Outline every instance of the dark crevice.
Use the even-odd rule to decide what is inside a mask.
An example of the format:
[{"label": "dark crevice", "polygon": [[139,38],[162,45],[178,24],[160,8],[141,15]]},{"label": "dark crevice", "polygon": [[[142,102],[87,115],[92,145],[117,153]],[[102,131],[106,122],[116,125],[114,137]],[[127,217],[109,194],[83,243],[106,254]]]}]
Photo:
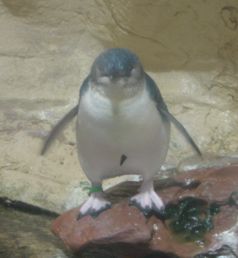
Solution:
[{"label": "dark crevice", "polygon": [[0,197],[0,205],[6,208],[11,208],[11,209],[19,211],[30,214],[35,215],[47,216],[48,217],[55,218],[60,215],[59,214],[53,211],[48,210],[40,207],[29,204],[22,202],[23,201],[12,200],[6,197]]}]

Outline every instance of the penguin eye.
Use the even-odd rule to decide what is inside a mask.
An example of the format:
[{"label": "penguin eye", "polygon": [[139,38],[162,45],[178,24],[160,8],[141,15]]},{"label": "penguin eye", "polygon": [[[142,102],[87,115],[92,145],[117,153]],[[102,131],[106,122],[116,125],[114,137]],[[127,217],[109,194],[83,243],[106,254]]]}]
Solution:
[{"label": "penguin eye", "polygon": [[141,70],[139,66],[135,67],[131,70],[130,76],[134,77],[132,78],[136,78],[140,77],[141,73]]}]

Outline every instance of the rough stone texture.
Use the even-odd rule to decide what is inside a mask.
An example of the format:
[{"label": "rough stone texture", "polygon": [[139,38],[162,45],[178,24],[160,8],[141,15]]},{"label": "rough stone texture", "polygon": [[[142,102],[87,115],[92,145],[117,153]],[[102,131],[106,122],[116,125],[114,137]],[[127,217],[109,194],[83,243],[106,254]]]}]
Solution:
[{"label": "rough stone texture", "polygon": [[0,221],[1,219],[0,228],[0,258],[42,258],[73,258],[72,254],[71,254],[63,248],[62,243],[60,243],[50,231],[50,224],[53,219],[45,216],[32,215],[24,213],[7,208],[7,209],[0,206]]},{"label": "rough stone texture", "polygon": [[93,218],[88,216],[78,221],[76,218],[78,214],[78,208],[73,210],[73,211],[62,214],[60,218],[54,224],[54,232],[60,235],[61,238],[68,247],[75,251],[86,246],[90,243],[97,245],[108,245],[108,243],[114,244],[121,243],[131,244],[136,243],[144,243],[149,241],[151,237],[151,230],[148,229],[146,225],[146,220],[142,214],[138,213],[136,208],[132,207],[129,207],[127,202],[123,202],[123,203],[114,207],[113,214],[110,212],[105,212],[97,218]]},{"label": "rough stone texture", "polygon": [[[101,50],[113,46],[128,47],[135,51],[141,58],[145,68],[157,82],[170,109],[189,130],[204,152],[225,153],[237,152],[238,96],[237,62],[238,58],[238,0],[189,1],[161,0],[157,1],[143,0],[136,1],[70,0],[0,0],[0,87],[1,91],[0,102],[0,126],[1,130],[0,141],[0,195],[34,204],[52,210],[60,212],[82,202],[86,196],[79,182],[85,179],[78,163],[75,145],[74,123],[61,136],[46,157],[40,157],[39,153],[43,139],[56,121],[77,102],[79,87],[92,62]],[[168,162],[175,164],[183,157],[190,156],[190,149],[177,133],[173,135]]]},{"label": "rough stone texture", "polygon": [[[198,255],[202,253],[213,252],[228,248],[231,256],[224,257],[238,257],[231,254],[238,254],[238,198],[237,194],[238,170],[238,165],[224,168],[203,170],[190,172],[176,177],[172,184],[158,191],[166,204],[175,203],[185,197],[192,197],[201,198],[209,203],[220,203],[220,211],[213,218],[213,228],[198,241],[186,241],[181,238],[181,235],[176,235],[170,228],[167,220],[164,221],[155,216],[145,218],[137,208],[129,206],[126,199],[116,204],[110,209],[102,213],[98,217],[94,218],[88,216],[84,217],[77,221],[78,208],[73,209],[61,215],[53,222],[52,229],[55,234],[62,239],[67,246],[77,253],[94,248],[111,251],[111,257],[146,257],[149,253],[154,252],[166,254],[170,257],[180,257],[184,258],[199,257],[203,257]],[[193,187],[182,188],[178,186],[178,182],[187,182],[188,179],[199,183]],[[233,192],[237,193],[233,197],[233,204],[227,202]],[[135,185],[126,183],[130,190],[135,192]],[[114,191],[119,192],[120,188],[118,185]],[[166,257],[162,255],[160,257]]]}]

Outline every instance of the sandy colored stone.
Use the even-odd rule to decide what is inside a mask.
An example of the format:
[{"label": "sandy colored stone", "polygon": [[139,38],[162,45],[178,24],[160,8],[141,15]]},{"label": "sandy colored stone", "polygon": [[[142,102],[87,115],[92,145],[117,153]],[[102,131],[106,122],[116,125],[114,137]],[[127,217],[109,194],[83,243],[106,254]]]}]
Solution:
[{"label": "sandy colored stone", "polygon": [[70,252],[63,247],[62,242],[58,241],[55,237],[50,230],[50,225],[52,221],[52,218],[45,216],[35,215],[20,212],[10,208],[4,208],[0,205],[0,218],[1,222],[0,227],[0,258],[21,258],[25,257],[34,258],[75,258]]},{"label": "sandy colored stone", "polygon": [[[145,68],[158,84],[171,111],[186,127],[204,152],[223,153],[227,154],[237,152],[238,133],[237,128],[238,120],[237,105],[238,91],[237,63],[238,57],[238,35],[237,31],[238,5],[236,0],[191,1],[187,0],[133,1],[57,0],[0,0],[0,88],[1,92],[0,101],[0,195],[34,204],[52,210],[60,212],[80,204],[87,196],[79,182],[86,180],[78,162],[75,144],[75,126],[74,122],[59,138],[45,157],[39,155],[43,140],[54,124],[77,102],[79,89],[82,81],[88,73],[91,64],[100,51],[109,47],[128,47],[139,55]],[[183,158],[192,155],[191,150],[181,137],[174,130],[167,163],[175,165]]]}]

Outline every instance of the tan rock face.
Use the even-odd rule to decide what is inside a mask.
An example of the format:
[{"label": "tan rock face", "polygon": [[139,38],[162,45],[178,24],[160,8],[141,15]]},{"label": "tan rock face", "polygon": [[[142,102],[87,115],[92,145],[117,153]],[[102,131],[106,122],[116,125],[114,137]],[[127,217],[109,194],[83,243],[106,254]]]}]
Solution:
[{"label": "tan rock face", "polygon": [[[50,1],[42,0],[0,0],[0,87],[1,91],[0,102],[0,126],[1,130],[0,141],[0,195],[24,201],[57,211],[74,206],[82,201],[86,195],[79,183],[85,179],[78,163],[75,144],[74,123],[63,133],[46,157],[41,157],[39,153],[43,139],[54,123],[77,102],[80,84],[88,72],[90,65],[99,52],[108,47],[128,47],[140,56],[145,68],[157,82],[172,113],[184,124],[204,152],[226,153],[237,152],[238,132],[237,128],[238,120],[238,79],[237,75],[238,45],[238,3],[234,0],[195,1],[183,0],[178,2],[171,0],[129,2],[125,0],[115,1],[54,0]],[[191,150],[177,133],[173,132],[168,162],[175,164],[184,157],[191,155]]]},{"label": "tan rock face", "polygon": [[21,258],[19,257],[50,258],[56,257],[61,258],[72,258],[68,251],[64,250],[62,243],[56,240],[52,233],[50,231],[50,224],[53,219],[46,216],[41,216],[28,214],[17,211],[10,208],[6,208],[0,207],[1,230],[0,231],[0,247],[1,245],[0,257],[4,258],[7,257],[14,257]]}]

